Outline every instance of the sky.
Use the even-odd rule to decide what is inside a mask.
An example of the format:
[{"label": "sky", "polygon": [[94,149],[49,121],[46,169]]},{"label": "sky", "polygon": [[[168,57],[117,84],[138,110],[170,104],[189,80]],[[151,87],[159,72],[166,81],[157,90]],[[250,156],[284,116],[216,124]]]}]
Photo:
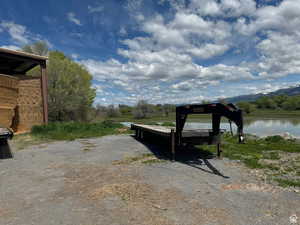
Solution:
[{"label": "sky", "polygon": [[46,41],[51,49],[62,51],[72,59],[86,67],[93,77],[93,86],[97,92],[95,104],[133,104],[142,99],[154,104],[170,103],[175,104],[200,102],[204,100],[214,100],[233,96],[256,93],[265,93],[300,84],[300,0],[105,0],[42,0],[1,0],[0,9],[0,47],[15,49],[40,40]]}]

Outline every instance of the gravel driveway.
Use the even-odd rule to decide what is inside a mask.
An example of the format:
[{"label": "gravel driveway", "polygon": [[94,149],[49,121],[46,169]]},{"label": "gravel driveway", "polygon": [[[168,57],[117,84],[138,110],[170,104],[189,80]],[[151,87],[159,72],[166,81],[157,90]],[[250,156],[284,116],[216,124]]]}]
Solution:
[{"label": "gravel driveway", "polygon": [[224,159],[201,159],[193,157],[177,162],[158,160],[149,153],[164,149],[153,145],[145,145],[139,142],[129,135],[119,135],[100,138],[79,140],[68,142],[56,142],[34,146],[15,153],[13,159],[0,160],[0,224],[11,225],[95,225],[99,224],[110,225],[203,225],[225,224],[230,225],[247,225],[300,224],[300,194],[268,185],[259,180],[247,169],[235,162]]}]

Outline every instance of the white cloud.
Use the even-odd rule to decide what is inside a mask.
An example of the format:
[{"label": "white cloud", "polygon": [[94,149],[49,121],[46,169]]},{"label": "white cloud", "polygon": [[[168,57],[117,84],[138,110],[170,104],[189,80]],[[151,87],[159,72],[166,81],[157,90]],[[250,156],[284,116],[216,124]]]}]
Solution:
[{"label": "white cloud", "polygon": [[67,17],[69,21],[79,26],[83,25],[82,24],[80,20],[76,18],[75,13],[71,12],[69,12],[68,14],[67,12]]},{"label": "white cloud", "polygon": [[79,58],[79,54],[74,53],[70,55],[72,56],[71,57],[76,60]]},{"label": "white cloud", "polygon": [[258,67],[261,70],[260,75],[266,78],[270,77],[271,78],[283,76],[290,74],[300,74],[300,38],[296,36],[289,35],[276,32],[271,32],[268,34],[268,38],[260,42],[257,46],[258,49],[262,55],[259,62]]},{"label": "white cloud", "polygon": [[277,6],[266,6],[258,8],[252,15],[253,19],[248,22],[244,18],[240,18],[236,26],[236,31],[240,32],[245,35],[252,35],[260,31],[264,31],[270,29],[276,29],[286,33],[292,34],[292,33],[300,35],[300,30],[296,28],[300,27],[300,13],[299,15],[300,7],[300,0],[286,0]]},{"label": "white cloud", "polygon": [[103,6],[92,6],[88,5],[88,9],[89,13],[94,13],[101,12],[105,9],[104,8]]},{"label": "white cloud", "polygon": [[27,31],[25,26],[17,24],[13,22],[9,21],[4,21],[0,23],[0,26],[9,33],[12,39],[16,42],[20,44],[27,44],[29,43],[29,39]]},{"label": "white cloud", "polygon": [[127,34],[126,28],[123,26],[121,27],[119,32],[121,36],[126,36]]},{"label": "white cloud", "polygon": [[[116,88],[132,95],[115,95],[112,100],[133,102],[138,99],[146,98],[156,103],[173,101],[174,103],[196,101],[210,98],[201,91],[208,87],[222,85],[227,82],[233,87],[236,82],[249,80],[253,82],[262,79],[267,80],[271,86],[268,87],[245,85],[240,88],[230,88],[231,92],[217,89],[212,95],[216,97],[232,95],[245,92],[253,92],[264,89],[269,90],[285,84],[272,85],[270,79],[291,74],[300,74],[300,7],[300,0],[285,0],[277,6],[264,6],[256,7],[255,0],[191,0],[187,8],[184,0],[161,0],[160,5],[168,1],[173,8],[174,17],[167,17],[157,14],[150,17],[143,16],[139,10],[143,2],[143,0],[129,1],[127,8],[138,23],[138,29],[143,35],[121,41],[126,47],[118,49],[118,53],[124,60],[111,59],[106,61],[87,60],[81,61],[94,76],[95,80],[111,83],[109,88]],[[185,93],[183,97],[177,97],[180,91]],[[229,52],[229,59],[221,56]],[[109,103],[109,98],[106,94],[102,94]],[[121,28],[120,33],[125,35],[125,31]],[[244,61],[239,55],[246,56]],[[207,61],[211,63],[203,64]]]},{"label": "white cloud", "polygon": [[194,56],[199,58],[206,59],[211,58],[215,56],[221,55],[230,48],[229,47],[228,45],[223,45],[211,44],[209,43],[204,45],[199,48],[195,48],[187,49],[187,51],[191,53]]},{"label": "white cloud", "polygon": [[239,17],[243,15],[244,16],[252,16],[256,9],[256,4],[254,0],[223,0],[219,1],[215,0],[191,0],[189,7],[190,12],[191,11],[196,12],[202,16],[209,16],[230,17]]},{"label": "white cloud", "polygon": [[12,50],[20,50],[20,47],[13,45],[2,45],[4,46],[0,46],[0,48],[4,48]]}]

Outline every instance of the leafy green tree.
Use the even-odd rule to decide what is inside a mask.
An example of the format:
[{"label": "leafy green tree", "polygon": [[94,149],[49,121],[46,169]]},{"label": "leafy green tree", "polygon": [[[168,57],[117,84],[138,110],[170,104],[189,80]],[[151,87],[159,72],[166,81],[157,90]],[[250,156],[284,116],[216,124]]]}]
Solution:
[{"label": "leafy green tree", "polygon": [[277,96],[273,96],[272,98],[275,102],[277,106],[277,108],[282,108],[283,104],[283,103],[287,101],[288,97],[287,95],[281,95]]},{"label": "leafy green tree", "polygon": [[[93,109],[92,106],[96,94],[95,89],[91,88],[92,75],[81,65],[73,61],[64,55],[64,53],[57,51],[49,51],[49,49],[46,42],[37,42],[31,45],[27,45],[23,47],[23,51],[40,55],[48,55],[47,67],[48,81],[48,92],[49,114],[49,121],[84,121],[89,120],[89,115]],[[28,72],[28,75],[39,76],[40,72],[38,66],[32,70]]]},{"label": "leafy green tree", "polygon": [[294,97],[290,97],[282,104],[282,108],[286,110],[300,110],[300,96],[292,96]]},{"label": "leafy green tree", "polygon": [[254,111],[255,111],[256,108],[255,105],[252,104],[248,102],[241,102],[237,103],[238,107],[248,114]]},{"label": "leafy green tree", "polygon": [[257,100],[256,100],[255,104],[256,104],[258,108],[265,109],[275,109],[277,108],[277,104],[276,103],[271,97],[265,96],[263,97],[262,97]]},{"label": "leafy green tree", "polygon": [[49,103],[49,118],[55,121],[78,120],[87,120],[88,113],[96,96],[95,91],[91,86],[92,77],[86,69],[81,65],[74,62],[65,56],[62,52],[57,51],[53,51],[49,53],[48,72],[48,81]]}]

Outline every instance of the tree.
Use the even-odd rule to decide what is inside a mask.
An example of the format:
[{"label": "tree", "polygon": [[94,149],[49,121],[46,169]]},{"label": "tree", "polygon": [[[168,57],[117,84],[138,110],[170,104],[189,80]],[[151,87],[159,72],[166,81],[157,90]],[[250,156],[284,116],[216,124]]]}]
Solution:
[{"label": "tree", "polygon": [[153,107],[144,100],[140,100],[137,104],[134,111],[133,110],[133,114],[134,118],[139,119],[145,118],[150,116],[150,114],[154,112]]},{"label": "tree", "polygon": [[238,105],[238,107],[248,114],[254,111],[255,111],[256,107],[252,104],[248,102],[240,102],[236,104]]},{"label": "tree", "polygon": [[277,107],[277,105],[275,101],[270,97],[265,96],[263,97],[262,97],[257,100],[256,100],[255,104],[256,104],[258,108],[267,109],[276,109]]},{"label": "tree", "polygon": [[294,97],[290,97],[282,104],[282,108],[286,110],[300,110],[300,96],[292,96]]},{"label": "tree", "polygon": [[131,114],[132,112],[132,106],[124,105],[123,104],[119,104],[119,110],[121,114]]},{"label": "tree", "polygon": [[165,104],[162,106],[164,114],[167,118],[169,115],[169,113],[176,111],[175,110],[173,105],[169,104]]},{"label": "tree", "polygon": [[[92,105],[96,94],[95,89],[91,88],[92,75],[81,65],[73,61],[64,55],[64,53],[57,51],[49,51],[46,42],[41,41],[33,44],[24,46],[23,50],[27,52],[42,55],[48,55],[47,67],[48,81],[48,93],[49,115],[49,120],[52,121],[85,121],[89,119],[88,116],[92,109]],[[35,68],[27,73],[30,75],[35,76],[40,76],[39,68]]]},{"label": "tree", "polygon": [[29,53],[43,56],[47,56],[49,52],[49,48],[47,42],[43,41],[39,41],[37,42],[36,42],[31,45],[26,45],[22,47],[22,50]]},{"label": "tree", "polygon": [[109,105],[107,108],[106,116],[107,115],[109,117],[116,117],[120,116],[120,112],[118,107],[117,109],[114,105]]},{"label": "tree", "polygon": [[57,51],[53,51],[49,53],[48,74],[48,81],[49,103],[49,118],[54,121],[77,120],[83,120],[83,121],[87,119],[88,110],[92,107],[92,104],[96,95],[95,93],[95,89],[91,88],[91,83],[92,77],[86,69],[81,65],[74,62],[70,59],[65,56],[62,52]]}]

